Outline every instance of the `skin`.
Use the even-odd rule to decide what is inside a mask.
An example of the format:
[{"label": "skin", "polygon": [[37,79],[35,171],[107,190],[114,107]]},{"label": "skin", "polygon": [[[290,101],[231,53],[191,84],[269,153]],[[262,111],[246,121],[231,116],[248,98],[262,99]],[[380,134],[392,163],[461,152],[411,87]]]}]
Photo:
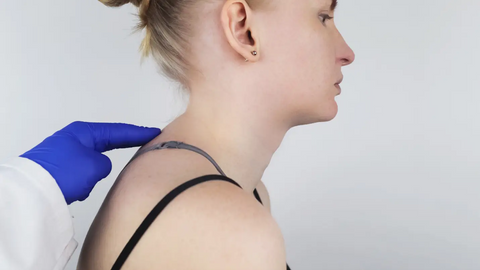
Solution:
[{"label": "skin", "polygon": [[[190,38],[192,48],[190,58],[195,69],[189,72],[191,94],[188,106],[184,113],[163,129],[162,134],[145,146],[176,139],[194,145],[211,155],[226,174],[240,184],[242,189],[222,181],[210,181],[187,190],[172,201],[156,220],[135,248],[123,269],[202,269],[285,269],[285,248],[281,231],[271,214],[268,193],[261,181],[264,172],[289,129],[296,126],[329,121],[336,116],[338,108],[335,98],[340,92],[334,84],[342,78],[341,68],[353,62],[355,56],[331,20],[324,21],[321,16],[334,15],[330,8],[332,0],[277,0],[267,8],[254,10],[243,0],[205,1],[192,17],[195,22],[194,34]],[[116,258],[140,223],[160,199],[177,186],[188,180],[207,174],[219,174],[210,162],[201,155],[187,150],[166,149],[147,153],[136,160],[121,174],[110,191],[88,233],[79,262],[78,269],[106,269],[111,267]],[[260,205],[252,195],[256,187],[265,206]],[[232,254],[228,250],[239,251]]]},{"label": "skin", "polygon": [[[339,92],[334,85],[342,76],[341,67],[348,65],[354,61],[354,53],[344,40],[332,20],[322,23],[319,13],[334,15],[330,10],[331,0],[277,0],[275,5],[266,11],[254,12],[244,1],[230,0],[223,5],[211,4],[212,14],[223,14],[219,16],[211,16],[199,25],[195,39],[193,51],[201,52],[192,55],[196,69],[201,71],[192,74],[190,102],[185,113],[164,129],[164,135],[180,133],[188,129],[192,135],[184,138],[185,142],[191,142],[213,156],[230,177],[236,180],[247,192],[251,192],[259,182],[272,157],[289,129],[296,126],[332,120],[336,116],[338,109],[335,99]],[[251,51],[257,51],[257,56],[252,56]],[[247,38],[250,30],[253,39]]]}]

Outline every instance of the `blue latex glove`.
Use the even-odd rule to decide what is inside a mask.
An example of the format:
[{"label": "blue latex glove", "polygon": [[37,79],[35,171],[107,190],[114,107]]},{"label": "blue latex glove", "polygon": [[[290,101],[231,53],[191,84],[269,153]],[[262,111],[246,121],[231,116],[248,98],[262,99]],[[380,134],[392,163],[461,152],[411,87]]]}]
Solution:
[{"label": "blue latex glove", "polygon": [[101,153],[118,148],[126,148],[140,146],[145,144],[161,133],[161,130],[157,128],[146,128],[127,124],[113,123],[96,123],[74,122],[47,138],[37,146],[32,149],[21,156],[37,163],[50,173],[56,181],[62,192],[68,205],[77,200],[83,201],[89,196],[96,183],[109,175],[112,168],[112,164],[109,158]]}]

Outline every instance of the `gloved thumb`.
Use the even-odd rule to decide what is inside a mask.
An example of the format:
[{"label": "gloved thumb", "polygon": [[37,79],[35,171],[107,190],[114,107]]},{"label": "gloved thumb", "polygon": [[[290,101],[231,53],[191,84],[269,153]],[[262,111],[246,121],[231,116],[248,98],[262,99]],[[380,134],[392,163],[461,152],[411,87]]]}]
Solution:
[{"label": "gloved thumb", "polygon": [[112,169],[112,163],[110,159],[110,158],[103,154],[99,153],[95,153],[94,158],[92,158],[93,165],[90,177],[88,177],[88,183],[89,188],[93,189],[97,182],[107,177],[110,173]]}]

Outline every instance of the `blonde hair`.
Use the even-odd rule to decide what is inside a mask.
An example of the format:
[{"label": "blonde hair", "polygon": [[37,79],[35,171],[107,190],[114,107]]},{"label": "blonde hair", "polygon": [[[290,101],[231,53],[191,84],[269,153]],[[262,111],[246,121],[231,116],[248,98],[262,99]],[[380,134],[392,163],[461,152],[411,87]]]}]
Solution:
[{"label": "blonde hair", "polygon": [[[135,29],[140,30],[145,29],[146,34],[141,44],[140,49],[142,55],[142,59],[152,55],[163,73],[168,77],[180,83],[186,88],[188,88],[187,70],[191,67],[185,55],[189,50],[187,38],[190,36],[188,24],[188,20],[185,18],[187,10],[191,10],[193,5],[200,0],[98,0],[107,6],[112,7],[118,7],[128,3],[135,5],[139,10],[138,15],[140,20]],[[255,4],[269,1],[249,0]]]}]

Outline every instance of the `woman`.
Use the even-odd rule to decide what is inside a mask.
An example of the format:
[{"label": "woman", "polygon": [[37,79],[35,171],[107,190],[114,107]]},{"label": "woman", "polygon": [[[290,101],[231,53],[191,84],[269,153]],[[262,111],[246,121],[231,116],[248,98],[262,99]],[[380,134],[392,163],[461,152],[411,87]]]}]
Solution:
[{"label": "woman", "polygon": [[[138,152],[120,175],[105,200],[91,227],[83,247],[78,269],[263,269],[287,269],[284,240],[279,227],[271,215],[269,197],[261,178],[272,157],[288,130],[296,126],[333,120],[337,112],[337,105],[334,99],[340,92],[339,84],[342,79],[341,67],[353,62],[354,54],[335,27],[333,16],[337,1],[327,0],[142,0],[131,1],[139,7],[140,29],[146,29],[146,37],[142,44],[143,56],[153,55],[166,75],[182,84],[191,97],[185,112],[164,128],[162,134],[146,145]],[[119,6],[125,4],[127,0],[100,0],[108,6]]]}]

